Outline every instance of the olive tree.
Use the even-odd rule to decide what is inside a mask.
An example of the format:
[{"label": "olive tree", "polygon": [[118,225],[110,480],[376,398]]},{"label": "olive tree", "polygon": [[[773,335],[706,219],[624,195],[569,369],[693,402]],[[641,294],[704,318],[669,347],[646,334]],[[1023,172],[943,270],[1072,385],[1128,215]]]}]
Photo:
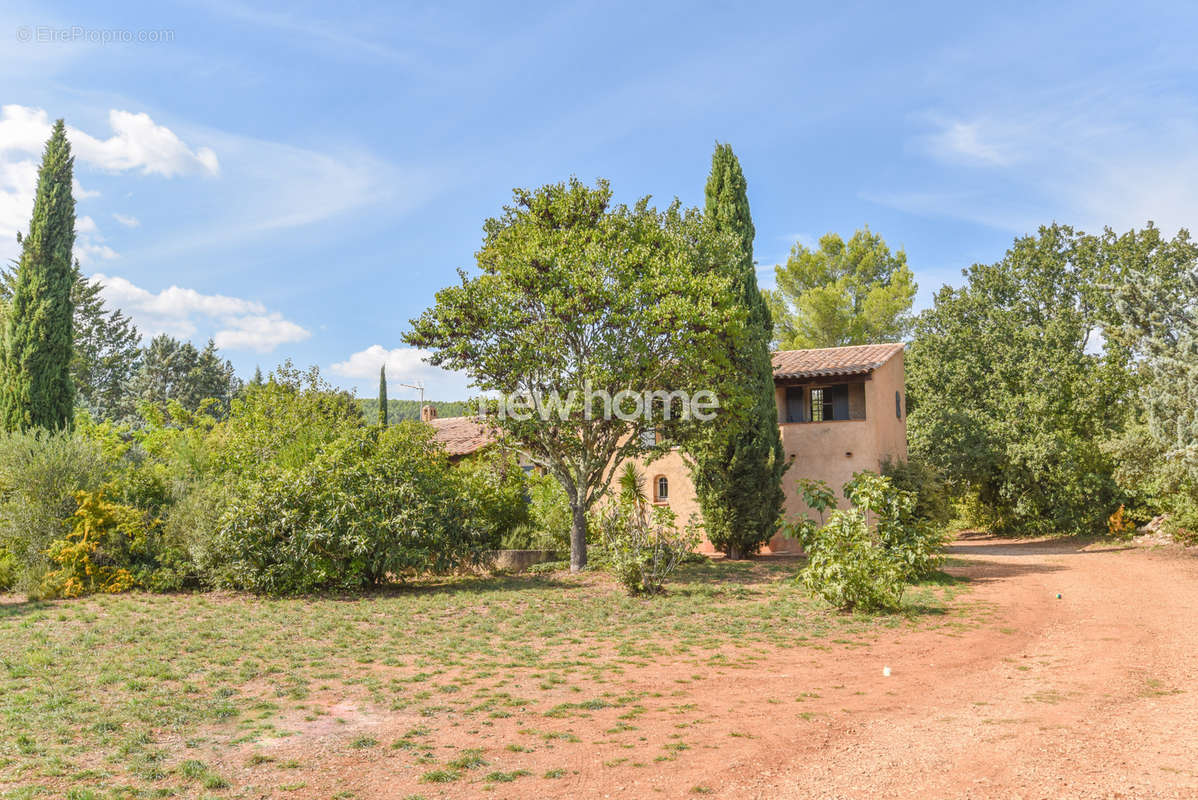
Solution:
[{"label": "olive tree", "polygon": [[[677,201],[659,212],[644,197],[632,207],[613,204],[609,184],[602,180],[593,188],[574,180],[533,190],[515,190],[513,203],[484,225],[484,243],[476,255],[478,275],[460,272],[460,283],[437,292],[435,305],[413,322],[407,343],[432,350],[432,364],[466,372],[481,391],[505,398],[522,397],[529,407],[509,414],[503,401],[487,419],[525,456],[555,478],[565,491],[572,513],[571,570],[586,567],[586,515],[607,488],[618,465],[629,457],[662,451],[658,440],[678,441],[701,424],[674,400],[728,383],[730,345],[745,337],[745,313],[734,301],[728,266],[738,256],[733,238],[716,232],[697,210],[682,210]],[[633,416],[638,396],[652,412]],[[738,399],[720,396],[720,404],[736,406]]]}]

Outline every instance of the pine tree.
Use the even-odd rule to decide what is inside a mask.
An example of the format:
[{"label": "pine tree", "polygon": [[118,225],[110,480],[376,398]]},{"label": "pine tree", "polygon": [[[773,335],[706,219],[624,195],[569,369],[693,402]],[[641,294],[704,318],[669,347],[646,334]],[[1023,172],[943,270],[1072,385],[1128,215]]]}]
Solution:
[{"label": "pine tree", "polygon": [[259,387],[264,385],[264,378],[261,370],[260,365],[256,365],[254,374],[249,384],[250,386]]},{"label": "pine tree", "polygon": [[773,536],[780,521],[784,496],[780,480],[787,467],[777,422],[770,344],[772,329],[770,313],[757,284],[753,251],[754,229],[747,196],[747,185],[741,167],[730,145],[717,143],[705,192],[705,215],[718,231],[732,233],[740,242],[741,261],[730,266],[735,272],[736,300],[748,310],[750,335],[732,357],[740,372],[735,379],[744,387],[751,387],[752,403],[740,414],[727,416],[693,448],[695,485],[709,541],[733,559],[752,555]]},{"label": "pine tree", "polygon": [[74,391],[71,369],[73,347],[71,290],[73,281],[72,254],[74,242],[75,206],[72,194],[73,159],[62,119],[57,121],[44,149],[28,236],[24,237],[11,304],[7,311],[0,353],[0,424],[9,431],[40,427],[54,430],[69,427],[73,419]]},{"label": "pine tree", "polygon": [[380,368],[379,391],[379,396],[378,400],[379,406],[378,415],[379,425],[385,428],[388,424],[388,407],[387,386],[385,368],[385,364]]},{"label": "pine tree", "polygon": [[74,354],[72,370],[77,397],[96,419],[123,420],[135,412],[129,393],[129,384],[139,368],[141,354],[140,333],[130,318],[119,309],[108,310],[101,296],[103,285],[97,281],[90,281],[82,274],[76,262],[72,288],[72,300],[74,307]]},{"label": "pine tree", "polygon": [[130,385],[129,394],[138,405],[151,405],[165,412],[171,401],[177,401],[186,411],[195,412],[203,401],[210,399],[218,401],[213,411],[219,414],[227,410],[232,400],[241,390],[241,382],[237,379],[232,363],[222,359],[212,339],[201,352],[189,342],[181,342],[164,334],[155,337],[142,352],[140,369]]}]

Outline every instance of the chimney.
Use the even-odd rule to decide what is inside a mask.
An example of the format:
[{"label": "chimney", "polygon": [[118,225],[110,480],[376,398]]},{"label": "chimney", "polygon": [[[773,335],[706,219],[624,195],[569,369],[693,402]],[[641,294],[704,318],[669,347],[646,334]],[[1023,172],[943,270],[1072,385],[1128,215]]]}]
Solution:
[{"label": "chimney", "polygon": [[421,409],[421,420],[426,423],[431,423],[437,416],[436,408],[430,405],[424,405]]}]

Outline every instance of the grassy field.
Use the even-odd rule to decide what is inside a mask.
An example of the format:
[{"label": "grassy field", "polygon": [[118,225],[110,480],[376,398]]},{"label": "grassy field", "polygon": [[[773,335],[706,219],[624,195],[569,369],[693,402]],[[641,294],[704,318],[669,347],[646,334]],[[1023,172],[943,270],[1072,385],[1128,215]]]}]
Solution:
[{"label": "grassy field", "polygon": [[[484,787],[519,780],[552,780],[561,769],[531,771],[521,766],[521,753],[635,731],[635,718],[649,709],[679,704],[673,693],[637,687],[626,675],[654,665],[669,664],[682,688],[697,671],[735,674],[777,648],[824,647],[887,628],[970,625],[970,617],[946,611],[960,587],[949,579],[911,589],[905,613],[873,617],[834,614],[790,580],[800,564],[792,560],[763,559],[752,562],[712,562],[685,566],[664,597],[628,599],[603,574],[477,577],[421,582],[369,596],[271,600],[234,594],[124,595],[45,603],[0,599],[0,797],[286,797],[306,786],[304,774],[332,765],[338,751],[389,750],[421,785],[473,781]],[[633,736],[629,757],[646,763],[678,753],[681,741],[649,741]],[[367,716],[418,721],[383,741],[372,727],[354,724]],[[519,741],[498,741],[497,725],[518,725]],[[495,749],[503,749],[503,771],[486,768]]]}]

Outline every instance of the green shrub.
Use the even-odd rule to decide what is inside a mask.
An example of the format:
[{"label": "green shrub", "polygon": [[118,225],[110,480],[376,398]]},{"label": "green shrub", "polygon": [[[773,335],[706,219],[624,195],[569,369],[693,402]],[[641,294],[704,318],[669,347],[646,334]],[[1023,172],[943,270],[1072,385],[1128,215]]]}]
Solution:
[{"label": "green shrub", "polygon": [[514,527],[499,541],[502,549],[522,549],[551,550],[557,552],[569,552],[572,516],[565,493],[558,481],[548,476],[533,473],[526,475],[526,523]]},{"label": "green shrub", "polygon": [[52,566],[46,554],[51,543],[65,538],[71,527],[68,519],[76,509],[75,492],[95,490],[105,479],[110,468],[101,447],[82,433],[32,431],[0,435],[0,548],[7,552],[13,574],[12,587],[36,596],[43,576]]},{"label": "green shrub", "polygon": [[851,505],[847,510],[833,510],[824,521],[824,512],[832,508],[834,497],[825,483],[806,481],[800,484],[807,504],[820,513],[821,521],[801,520],[791,524],[787,532],[801,541],[808,556],[808,563],[801,576],[805,585],[836,607],[847,610],[874,610],[898,607],[907,583],[931,576],[942,564],[943,535],[927,520],[916,515],[917,494],[894,488],[890,478],[869,472],[860,472],[844,485],[843,492]]},{"label": "green shrub", "polygon": [[243,475],[222,494],[222,507],[211,552],[218,555],[213,574],[218,583],[268,594],[294,594],[326,589],[358,589],[410,574],[454,569],[472,558],[487,535],[462,511],[461,483],[427,425],[407,421],[383,430],[359,428],[348,430],[319,450],[309,462],[300,466],[266,463],[256,473]]},{"label": "green shrub", "polygon": [[48,597],[74,597],[94,593],[119,593],[135,588],[157,591],[166,591],[181,588],[188,570],[186,560],[181,553],[173,553],[163,540],[161,521],[134,507],[110,501],[106,496],[107,486],[98,491],[76,493],[77,508],[70,520],[72,528],[65,538],[51,543],[45,553],[54,567],[41,579],[40,595]]},{"label": "green shrub", "polygon": [[653,594],[661,591],[665,579],[698,543],[699,535],[690,527],[683,533],[678,533],[674,514],[667,506],[652,506],[645,495],[643,477],[633,464],[627,464],[621,474],[619,494],[598,515],[598,529],[606,560],[617,579],[631,594]]},{"label": "green shrub", "polygon": [[899,607],[905,586],[905,576],[903,566],[887,552],[870,529],[863,511],[859,509],[833,511],[824,525],[819,528],[809,552],[808,563],[802,574],[803,584],[834,606],[843,610],[879,610]]},{"label": "green shrub", "polygon": [[16,565],[15,560],[1,544],[0,546],[0,592],[9,591],[13,586],[16,580]]},{"label": "green shrub", "polygon": [[947,526],[953,515],[953,497],[949,487],[940,471],[920,458],[912,458],[905,461],[893,461],[888,459],[882,463],[881,474],[889,478],[896,489],[912,492],[917,496],[912,513],[915,517],[926,520],[939,527]]},{"label": "green shrub", "polygon": [[489,448],[457,464],[455,470],[462,484],[461,500],[479,533],[490,548],[505,547],[503,540],[519,528],[530,525],[530,505],[527,491],[528,483],[525,473],[513,452],[497,448]]}]

